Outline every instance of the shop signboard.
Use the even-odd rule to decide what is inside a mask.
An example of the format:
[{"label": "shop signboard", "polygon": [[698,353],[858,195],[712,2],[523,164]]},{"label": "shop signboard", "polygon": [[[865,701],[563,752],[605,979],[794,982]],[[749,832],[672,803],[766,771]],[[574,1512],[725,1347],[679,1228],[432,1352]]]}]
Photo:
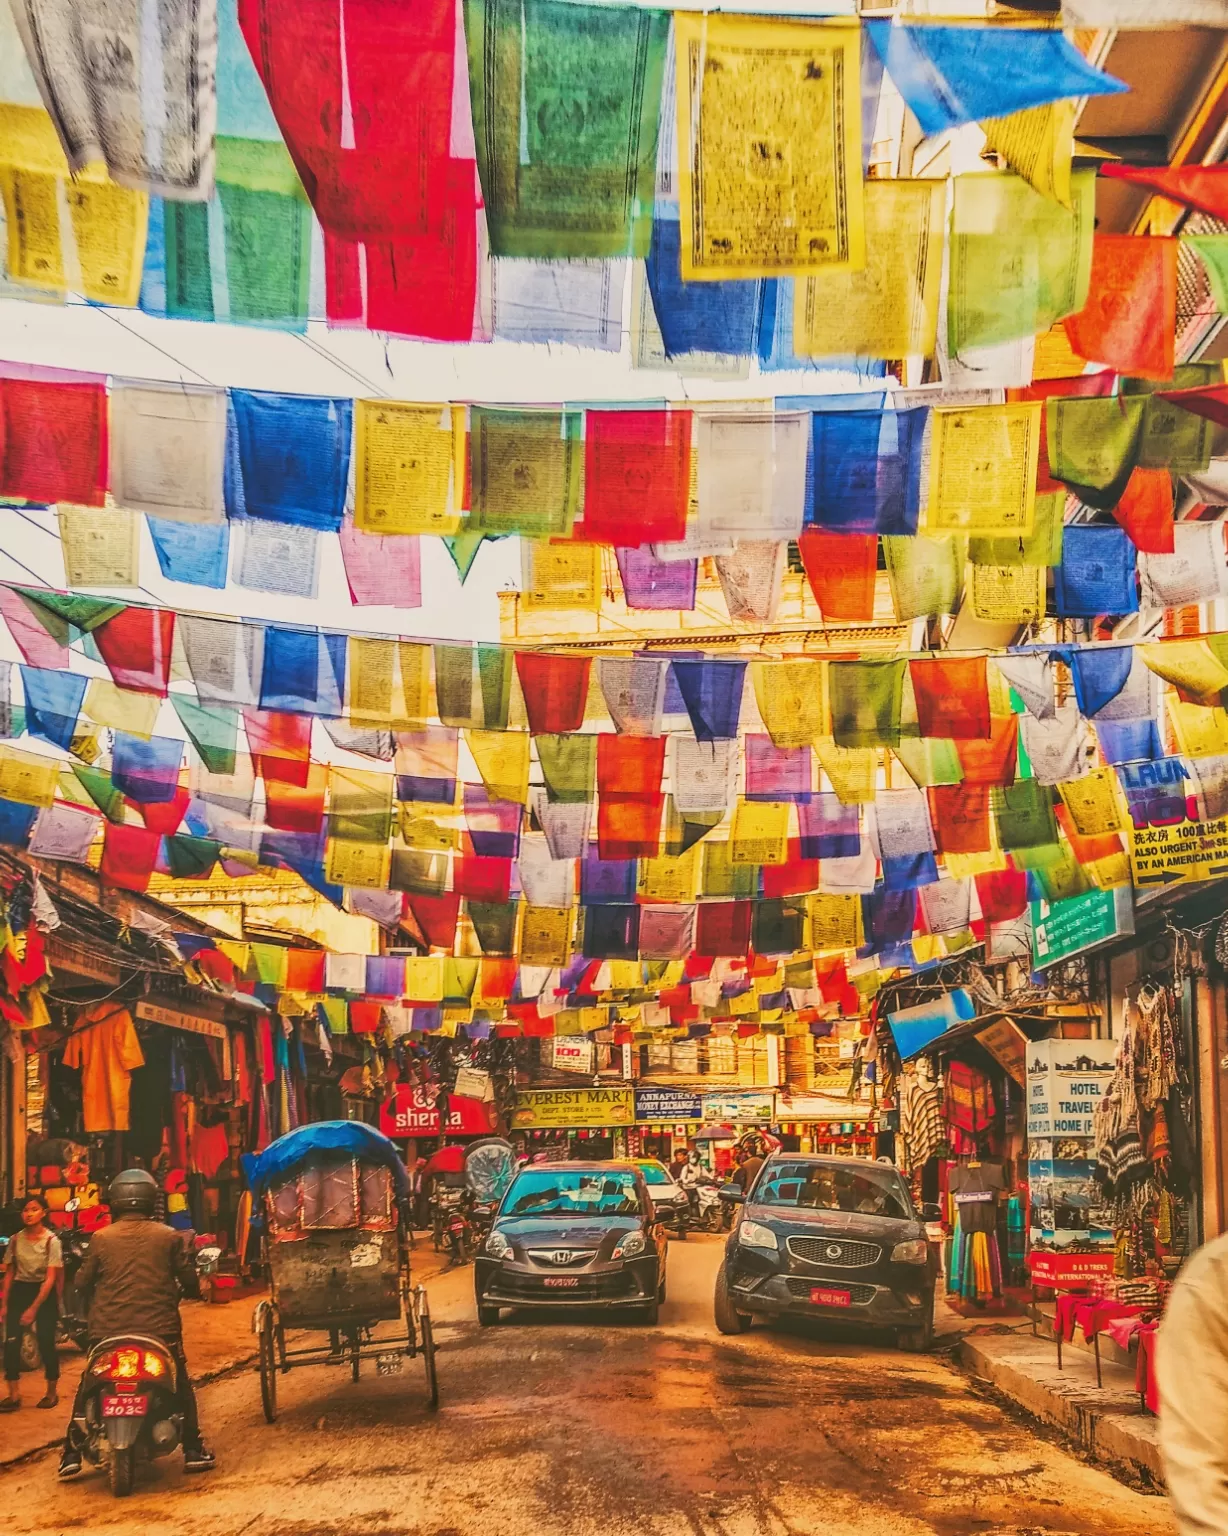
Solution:
[{"label": "shop signboard", "polygon": [[1031,1043],[1027,1049],[1027,1132],[1029,1139],[1063,1137],[1087,1138],[1093,1134],[1093,1115],[1114,1070],[1114,1042],[1107,1040],[1049,1040]]},{"label": "shop signboard", "polygon": [[[437,1136],[441,1133],[440,1110],[432,1095],[422,1087],[406,1084],[398,1084],[391,1098],[381,1104],[379,1128],[387,1136],[394,1138]],[[452,1135],[488,1135],[494,1130],[493,1105],[471,1098],[455,1096],[449,1098],[449,1111],[446,1131]]]},{"label": "shop signboard", "polygon": [[229,1080],[232,1075],[231,1049],[229,1033],[223,1021],[193,1012],[189,1012],[170,1003],[144,998],[137,1003],[134,1012],[138,1020],[155,1023],[166,1027],[215,1039],[220,1043],[223,1079]]},{"label": "shop signboard", "polygon": [[1001,1018],[976,1033],[975,1038],[989,1053],[1003,1070],[1022,1087],[1025,1086],[1027,1037],[1010,1018]]},{"label": "shop signboard", "polygon": [[869,1104],[834,1094],[808,1093],[794,1093],[777,1096],[776,1115],[782,1124],[797,1122],[824,1123],[864,1123],[876,1120],[876,1114]]},{"label": "shop signboard", "polygon": [[1118,765],[1118,774],[1130,811],[1130,852],[1132,883],[1136,887],[1216,879],[1228,874],[1228,817],[1199,820],[1197,795],[1190,793],[1189,771],[1179,758],[1171,757],[1154,761]]},{"label": "shop signboard", "polygon": [[1108,890],[1092,890],[1082,895],[1052,904],[1042,901],[1032,902],[1032,953],[1034,968],[1041,969],[1071,957],[1116,936],[1132,934],[1135,930],[1132,886],[1124,885]]},{"label": "shop signboard", "polygon": [[537,1089],[520,1091],[512,1122],[516,1129],[545,1128],[595,1128],[625,1126],[634,1124],[634,1104],[632,1088]]},{"label": "shop signboard", "polygon": [[1116,1255],[1112,1252],[1091,1252],[1067,1253],[1051,1250],[1035,1250],[1027,1255],[1027,1265],[1033,1284],[1044,1287],[1071,1287],[1084,1284],[1095,1279],[1112,1277]]},{"label": "shop signboard", "polygon": [[553,1070],[578,1073],[591,1076],[595,1070],[595,1046],[591,1037],[584,1035],[554,1036],[551,1041],[550,1064]]},{"label": "shop signboard", "polygon": [[703,1120],[709,1124],[730,1122],[739,1123],[770,1124],[775,1116],[775,1095],[771,1092],[754,1091],[746,1093],[703,1094]]},{"label": "shop signboard", "polygon": [[676,1123],[701,1120],[704,1116],[701,1095],[684,1090],[665,1087],[638,1087],[634,1089],[635,1119],[637,1123]]},{"label": "shop signboard", "polygon": [[1082,1249],[1112,1247],[1114,1239],[1112,1209],[1105,1205],[1094,1176],[1095,1167],[1090,1137],[1063,1136],[1028,1140],[1029,1218],[1030,1245],[1059,1250],[1075,1245]]}]

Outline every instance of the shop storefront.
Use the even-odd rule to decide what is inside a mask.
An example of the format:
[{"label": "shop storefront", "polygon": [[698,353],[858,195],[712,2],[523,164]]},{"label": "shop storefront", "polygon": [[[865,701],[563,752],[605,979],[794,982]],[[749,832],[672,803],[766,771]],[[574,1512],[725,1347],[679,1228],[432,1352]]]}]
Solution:
[{"label": "shop storefront", "polygon": [[702,1096],[698,1093],[682,1088],[648,1086],[634,1088],[635,1126],[628,1134],[628,1150],[630,1156],[655,1158],[667,1165],[676,1155],[683,1155],[703,1124]]},{"label": "shop storefront", "polygon": [[400,1146],[406,1164],[412,1168],[418,1157],[427,1156],[439,1146],[443,1137],[451,1144],[465,1139],[495,1134],[497,1129],[494,1103],[455,1094],[448,1096],[446,1123],[442,1117],[438,1089],[402,1083],[395,1086],[390,1097],[380,1102],[378,1128]]},{"label": "shop storefront", "polygon": [[630,1086],[563,1089],[520,1089],[512,1116],[513,1139],[528,1157],[567,1157],[578,1160],[624,1158],[630,1155],[629,1137],[635,1126],[634,1090]]}]

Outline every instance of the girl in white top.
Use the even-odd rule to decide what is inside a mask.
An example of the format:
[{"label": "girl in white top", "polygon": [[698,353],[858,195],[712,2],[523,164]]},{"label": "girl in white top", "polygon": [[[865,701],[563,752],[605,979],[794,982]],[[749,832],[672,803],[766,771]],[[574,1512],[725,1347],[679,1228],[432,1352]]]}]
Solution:
[{"label": "girl in white top", "polygon": [[4,1339],[4,1372],[8,1396],[0,1402],[0,1413],[12,1413],[20,1408],[20,1360],[23,1329],[34,1327],[46,1381],[45,1395],[38,1401],[38,1408],[54,1408],[58,1402],[59,1363],[56,1342],[56,1325],[58,1314],[58,1285],[63,1263],[61,1242],[45,1221],[49,1210],[40,1196],[30,1196],[21,1208],[22,1230],[10,1239],[3,1257],[3,1289],[0,1293],[0,1326]]}]

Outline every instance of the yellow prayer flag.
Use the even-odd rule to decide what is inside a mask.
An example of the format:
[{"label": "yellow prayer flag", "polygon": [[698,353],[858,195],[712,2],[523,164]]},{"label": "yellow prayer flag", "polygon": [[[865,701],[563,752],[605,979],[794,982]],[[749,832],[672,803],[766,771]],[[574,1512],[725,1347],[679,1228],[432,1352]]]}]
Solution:
[{"label": "yellow prayer flag", "polygon": [[1228,712],[1221,706],[1209,707],[1182,701],[1173,693],[1166,700],[1170,720],[1182,755],[1195,758],[1228,754]]},{"label": "yellow prayer flag", "polygon": [[1183,640],[1170,640],[1144,645],[1140,648],[1143,661],[1152,672],[1186,693],[1210,699],[1216,698],[1228,684],[1228,670],[1204,639]]},{"label": "yellow prayer flag", "polygon": [[526,905],[523,914],[520,957],[522,965],[564,966],[570,957],[573,910],[569,908],[547,908]]},{"label": "yellow prayer flag", "polygon": [[678,12],[675,17],[681,269],[684,280],[807,274],[832,267],[862,268],[865,258],[864,203],[861,157],[860,32],[856,25]]},{"label": "yellow prayer flag", "polygon": [[459,1025],[467,1024],[472,1021],[473,1013],[472,1007],[451,1006],[441,1009],[441,1018],[443,1023],[450,1026],[454,1034]]},{"label": "yellow prayer flag", "polygon": [[1129,854],[1123,852],[1094,861],[1084,866],[1087,873],[1099,889],[1106,890],[1131,883],[1132,878]]},{"label": "yellow prayer flag", "polygon": [[642,986],[644,981],[641,962],[637,960],[609,960],[609,986],[611,991],[632,991]]},{"label": "yellow prayer flag", "polygon": [[748,864],[754,865],[779,864],[787,862],[787,843],[792,806],[790,802],[755,801],[739,800],[734,814],[730,838],[730,862],[733,866]]},{"label": "yellow prayer flag", "polygon": [[679,857],[664,856],[644,858],[639,861],[638,894],[645,901],[686,904],[695,900],[698,892],[701,844],[697,844]]},{"label": "yellow prayer flag", "polygon": [[944,939],[942,935],[915,934],[911,941],[915,961],[919,964],[924,964],[943,957],[945,949]]},{"label": "yellow prayer flag", "polygon": [[530,767],[530,738],[526,732],[465,730],[465,739],[490,800],[527,804]]},{"label": "yellow prayer flag", "polygon": [[419,956],[406,958],[405,965],[404,997],[415,1003],[427,1004],[441,1001],[443,996],[444,956]]},{"label": "yellow prayer flag", "polygon": [[[444,813],[443,808],[427,806],[416,802],[401,802],[400,807],[400,831],[402,839],[407,847],[416,852],[433,853],[445,853],[455,850],[459,845],[459,836],[457,830],[444,824],[438,817]],[[429,814],[433,809],[437,814]]]},{"label": "yellow prayer flag", "polygon": [[334,884],[383,889],[387,889],[390,866],[390,850],[388,845],[330,837],[326,842],[325,865],[325,878]]},{"label": "yellow prayer flag", "polygon": [[385,844],[391,835],[394,780],[390,773],[333,764],[329,769],[328,827],[331,836],[340,840]]},{"label": "yellow prayer flag", "polygon": [[84,713],[97,725],[119,731],[148,740],[154,734],[162,700],[155,694],[134,691],[120,687],[109,679],[95,678],[89,683],[83,706]]},{"label": "yellow prayer flag", "polygon": [[241,976],[246,973],[251,962],[251,944],[239,941],[218,939],[215,943],[218,950],[232,961]]},{"label": "yellow prayer flag", "polygon": [[134,307],[139,297],[150,200],[146,193],[118,186],[97,162],[72,175],[50,116],[42,109],[5,103],[0,104],[0,196],[3,200],[8,233],[7,272],[14,282],[62,295],[78,291],[91,301],[124,307]]},{"label": "yellow prayer flag", "polygon": [[1034,382],[1038,382],[1081,376],[1086,370],[1087,360],[1078,356],[1071,345],[1065,326],[1061,321],[1057,321],[1047,330],[1039,334],[1035,339],[1032,377]]},{"label": "yellow prayer flag", "polygon": [[420,405],[373,399],[355,401],[355,526],[363,531],[388,534],[451,534],[459,531],[464,469],[463,450],[464,434],[460,432],[461,454],[457,450],[456,409],[445,404]]},{"label": "yellow prayer flag", "polygon": [[418,729],[431,718],[431,646],[398,640],[351,636],[348,643],[349,717],[353,725]]},{"label": "yellow prayer flag", "polygon": [[521,538],[522,576],[521,603],[526,610],[549,609],[571,609],[597,611],[600,607],[602,591],[601,548],[598,544],[575,541],[550,541]]},{"label": "yellow prayer flag", "polygon": [[1028,535],[1032,532],[1043,401],[933,409],[932,415],[931,466],[926,530],[931,533],[970,531],[985,536]]},{"label": "yellow prayer flag", "polygon": [[139,583],[139,528],[137,514],[124,507],[90,507],[60,502],[57,511],[67,586],[72,588],[103,587],[113,588],[136,587]]},{"label": "yellow prayer flag", "polygon": [[837,746],[831,737],[822,737],[815,740],[814,748],[817,759],[842,804],[868,803],[875,799],[878,764],[878,754],[875,748],[844,748]]},{"label": "yellow prayer flag", "polygon": [[985,621],[1018,624],[1032,623],[1044,617],[1046,610],[1047,567],[1026,565],[1000,566],[973,564],[971,586],[973,612],[976,618]]},{"label": "yellow prayer flag", "polygon": [[804,659],[789,661],[754,661],[751,666],[753,684],[760,715],[774,745],[780,748],[793,748],[807,745],[829,732],[826,690],[826,662]]},{"label": "yellow prayer flag", "polygon": [[831,270],[809,276],[797,290],[794,309],[794,351],[800,356],[859,355],[893,360],[911,355],[931,356],[935,350],[946,225],[946,182],[935,180],[874,180],[865,183],[866,262],[861,271]]},{"label": "yellow prayer flag", "polygon": [[956,880],[972,877],[978,874],[998,872],[1007,869],[1007,860],[1005,854],[996,848],[988,851],[964,854],[945,854],[944,860],[948,877]]},{"label": "yellow prayer flag", "polygon": [[809,946],[816,951],[826,951],[859,947],[863,943],[862,904],[859,896],[819,893],[807,897],[809,924]]},{"label": "yellow prayer flag", "polygon": [[981,124],[986,136],[986,148],[1000,154],[1009,168],[1021,176],[1038,192],[1067,208],[1072,208],[1071,169],[1077,101],[1071,97],[985,121]]},{"label": "yellow prayer flag", "polygon": [[29,806],[48,807],[53,803],[61,769],[57,760],[11,747],[0,747],[0,798]]},{"label": "yellow prayer flag", "polygon": [[1077,779],[1059,783],[1057,787],[1075,830],[1081,836],[1098,836],[1118,831],[1123,828],[1121,795],[1116,770],[1110,765],[1093,770]]}]

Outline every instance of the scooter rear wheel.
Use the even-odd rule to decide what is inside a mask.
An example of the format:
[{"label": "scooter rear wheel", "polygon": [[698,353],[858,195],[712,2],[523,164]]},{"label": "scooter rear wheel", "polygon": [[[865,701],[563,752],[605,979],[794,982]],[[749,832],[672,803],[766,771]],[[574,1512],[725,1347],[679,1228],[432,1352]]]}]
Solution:
[{"label": "scooter rear wheel", "polygon": [[135,1467],[135,1445],[119,1448],[111,1446],[108,1463],[108,1480],[111,1493],[116,1497],[123,1497],[131,1493],[134,1481]]}]

